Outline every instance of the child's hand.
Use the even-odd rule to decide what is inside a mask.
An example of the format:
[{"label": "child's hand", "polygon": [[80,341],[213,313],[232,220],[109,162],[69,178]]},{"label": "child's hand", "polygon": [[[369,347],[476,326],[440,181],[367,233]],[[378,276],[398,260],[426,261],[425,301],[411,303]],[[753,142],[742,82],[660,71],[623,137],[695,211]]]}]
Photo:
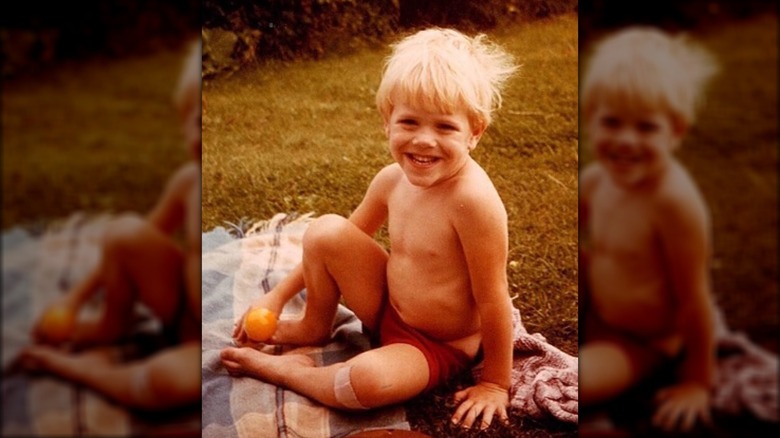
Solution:
[{"label": "child's hand", "polygon": [[455,393],[455,402],[460,404],[452,418],[454,424],[461,424],[466,428],[471,428],[477,418],[481,416],[481,420],[480,429],[485,429],[490,426],[494,417],[498,414],[498,418],[504,422],[508,421],[507,408],[509,405],[509,395],[507,390],[495,384],[487,382],[482,382],[459,392]]},{"label": "child's hand", "polygon": [[75,330],[77,309],[67,301],[63,300],[54,303],[47,307],[33,326],[32,331],[32,335],[36,342],[57,345],[62,344],[70,340],[73,336]]},{"label": "child's hand", "polygon": [[667,431],[673,431],[677,430],[685,432],[690,431],[699,419],[706,424],[711,424],[709,392],[701,383],[685,382],[660,390],[656,396],[656,401],[659,405],[653,418],[654,425]]},{"label": "child's hand", "polygon": [[283,307],[278,305],[270,299],[267,299],[267,295],[265,295],[247,309],[236,322],[234,328],[232,336],[237,345],[245,345],[251,342],[244,328],[244,321],[248,313],[253,310],[259,308],[265,308],[277,315],[281,315]]}]

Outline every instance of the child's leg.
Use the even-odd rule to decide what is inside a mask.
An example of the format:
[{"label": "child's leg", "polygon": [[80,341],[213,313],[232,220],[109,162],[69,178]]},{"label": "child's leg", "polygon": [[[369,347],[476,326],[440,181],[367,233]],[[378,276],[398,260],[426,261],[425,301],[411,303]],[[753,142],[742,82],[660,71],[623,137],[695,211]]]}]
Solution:
[{"label": "child's leg", "polygon": [[251,348],[227,348],[221,352],[222,361],[231,375],[246,375],[258,378],[266,382],[285,387],[334,408],[343,409],[362,409],[384,406],[405,401],[421,393],[428,384],[429,372],[427,360],[421,351],[407,344],[393,344],[365,352],[345,362],[324,367],[316,367],[312,359],[304,355],[270,355]]},{"label": "child's leg", "polygon": [[128,330],[134,302],[139,299],[165,324],[171,323],[181,306],[186,304],[182,302],[183,276],[183,254],[181,249],[167,236],[139,217],[128,215],[118,219],[111,224],[104,237],[100,273],[101,283],[105,290],[103,310],[99,320],[92,324],[86,323],[80,325],[75,336],[77,344],[103,343],[117,340]]},{"label": "child's leg", "polygon": [[583,407],[586,407],[613,399],[625,391],[633,387],[663,363],[661,354],[647,346],[625,340],[611,339],[587,342],[580,347],[579,372],[579,400]]},{"label": "child's leg", "polygon": [[375,329],[378,323],[378,316],[386,291],[386,268],[388,253],[369,236],[347,219],[334,215],[326,215],[311,224],[305,234],[303,241],[303,274],[307,292],[306,310],[302,320],[289,321],[281,320],[273,342],[292,344],[309,344],[323,342],[329,338],[339,298],[343,297],[346,304],[366,326]]},{"label": "child's leg", "polygon": [[201,376],[200,345],[194,342],[166,349],[144,360],[130,363],[115,363],[103,354],[93,351],[77,354],[70,354],[48,347],[36,346],[28,348],[23,354],[23,359],[32,362],[36,368],[50,372],[71,381],[85,385],[125,406],[148,410],[158,410],[175,407],[197,402],[201,396]]}]

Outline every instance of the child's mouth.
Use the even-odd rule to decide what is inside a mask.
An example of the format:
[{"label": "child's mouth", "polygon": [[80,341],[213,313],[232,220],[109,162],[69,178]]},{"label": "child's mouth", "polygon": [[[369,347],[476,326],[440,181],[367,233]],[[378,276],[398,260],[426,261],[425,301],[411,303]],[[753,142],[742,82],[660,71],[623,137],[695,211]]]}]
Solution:
[{"label": "child's mouth", "polygon": [[440,159],[435,157],[424,156],[411,154],[407,154],[407,157],[414,163],[421,166],[430,166]]},{"label": "child's mouth", "polygon": [[626,166],[635,165],[640,163],[642,159],[640,156],[630,155],[623,155],[615,153],[612,153],[608,155],[609,160],[616,165],[621,166]]}]

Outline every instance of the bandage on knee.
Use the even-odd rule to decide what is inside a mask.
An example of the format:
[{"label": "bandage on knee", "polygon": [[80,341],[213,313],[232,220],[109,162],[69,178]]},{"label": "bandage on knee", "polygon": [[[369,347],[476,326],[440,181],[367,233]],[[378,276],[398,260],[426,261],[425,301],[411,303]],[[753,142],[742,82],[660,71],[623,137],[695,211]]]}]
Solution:
[{"label": "bandage on knee", "polygon": [[338,369],[335,375],[334,384],[334,393],[337,401],[346,408],[358,410],[370,409],[361,404],[359,400],[358,400],[351,383],[351,365],[347,365]]},{"label": "bandage on knee", "polygon": [[152,389],[147,366],[141,366],[134,370],[132,380],[133,386],[132,384],[133,397],[138,405],[146,407],[151,406],[155,403],[156,399],[154,390]]}]

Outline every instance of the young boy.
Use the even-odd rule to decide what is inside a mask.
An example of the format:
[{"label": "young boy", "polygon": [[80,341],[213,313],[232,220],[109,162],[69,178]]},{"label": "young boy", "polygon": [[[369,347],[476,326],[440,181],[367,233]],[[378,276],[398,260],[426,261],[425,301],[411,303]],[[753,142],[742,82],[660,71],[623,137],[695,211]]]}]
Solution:
[{"label": "young boy", "polygon": [[[157,410],[195,403],[200,399],[200,204],[201,119],[200,113],[201,69],[200,43],[192,45],[174,97],[187,147],[192,155],[192,161],[184,165],[171,177],[158,203],[145,219],[131,215],[123,215],[108,225],[101,244],[103,257],[95,271],[49,308],[63,307],[73,314],[77,314],[82,305],[100,289],[104,289],[104,303],[99,319],[95,321],[78,320],[72,333],[63,334],[41,320],[33,328],[33,335],[42,344],[68,343],[80,349],[117,341],[131,329],[133,303],[137,299],[144,303],[161,321],[172,345],[142,360],[128,363],[115,363],[100,349],[71,353],[46,345],[33,345],[23,352],[23,359],[35,367],[88,386],[126,406],[147,410]],[[183,249],[172,236],[180,228],[183,232]]]},{"label": "young boy", "polygon": [[585,407],[614,398],[666,364],[676,364],[680,380],[672,386],[658,391],[654,423],[661,428],[690,430],[697,420],[709,421],[709,393],[714,373],[714,327],[708,267],[711,255],[710,217],[705,202],[693,180],[673,154],[693,122],[694,111],[706,82],[716,70],[706,52],[684,40],[647,27],[623,30],[604,40],[593,53],[582,84],[581,103],[589,145],[595,161],[585,167],[580,176],[580,227],[589,240],[583,255],[587,283],[582,336],[584,342],[580,349],[579,401]]},{"label": "young boy", "polygon": [[[495,416],[506,421],[512,357],[511,308],[506,276],[508,230],[505,208],[486,172],[469,156],[491,121],[491,112],[500,105],[500,88],[515,69],[510,56],[480,37],[471,38],[453,30],[431,29],[419,32],[399,42],[387,62],[376,100],[395,163],[380,170],[370,185],[361,203],[348,219],[329,214],[312,223],[304,236],[302,264],[254,305],[280,314],[285,303],[306,286],[307,308],[299,320],[282,320],[270,342],[277,344],[314,344],[329,340],[337,304],[341,297],[379,342],[379,347],[361,354],[344,363],[318,368],[307,355],[269,355],[251,348],[225,348],[220,356],[231,375],[247,374],[293,390],[334,408],[352,410],[367,409],[402,402],[434,387],[471,366],[481,350],[484,360],[484,375],[479,383],[455,395],[460,404],[451,421],[467,426],[488,427]],[[371,237],[387,220],[391,249],[389,253]],[[233,334],[239,346],[247,341],[241,317]]]}]

